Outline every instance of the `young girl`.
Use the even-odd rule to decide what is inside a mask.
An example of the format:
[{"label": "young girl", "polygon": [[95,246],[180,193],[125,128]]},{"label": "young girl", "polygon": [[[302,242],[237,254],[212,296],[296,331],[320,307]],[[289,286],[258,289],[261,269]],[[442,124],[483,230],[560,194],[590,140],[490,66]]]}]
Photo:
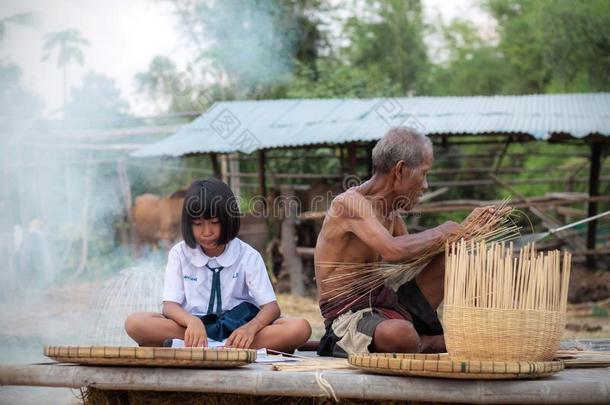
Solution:
[{"label": "young girl", "polygon": [[129,336],[142,346],[162,346],[167,339],[183,339],[186,347],[208,346],[208,338],[220,341],[227,339],[224,346],[238,348],[267,348],[288,353],[303,345],[310,337],[311,329],[309,324],[305,319],[280,318],[280,310],[261,255],[253,248],[236,237],[240,227],[240,215],[236,200],[230,188],[220,180],[211,179],[194,181],[185,195],[182,212],[182,235],[184,240],[173,247],[169,253],[165,277],[162,314],[147,312],[135,313],[126,318],[125,329]]}]

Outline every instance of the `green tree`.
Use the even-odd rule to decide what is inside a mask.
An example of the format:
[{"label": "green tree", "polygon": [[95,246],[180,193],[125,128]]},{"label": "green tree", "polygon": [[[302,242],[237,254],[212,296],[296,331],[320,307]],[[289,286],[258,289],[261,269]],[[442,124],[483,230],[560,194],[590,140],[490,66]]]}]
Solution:
[{"label": "green tree", "polygon": [[108,126],[112,125],[112,121],[126,117],[128,112],[128,103],[121,97],[120,90],[117,88],[114,80],[103,75],[93,72],[89,72],[84,77],[81,85],[72,89],[70,101],[66,105],[64,110],[66,118],[74,120],[77,125],[81,123],[85,126],[90,126],[92,120],[96,122],[97,126]]},{"label": "green tree", "polygon": [[168,57],[159,55],[152,59],[146,72],[141,72],[136,74],[135,79],[138,92],[145,94],[153,100],[158,109],[162,111],[168,109],[172,102],[171,91],[172,85],[178,74],[176,66]]},{"label": "green tree", "polygon": [[477,28],[470,22],[462,20],[455,20],[444,27],[441,23],[439,29],[443,43],[443,50],[446,55],[446,61],[430,66],[427,87],[432,95],[490,95],[502,93],[505,84],[509,79],[510,71],[502,57],[497,45],[483,38]]},{"label": "green tree", "polygon": [[193,1],[175,1],[176,12],[180,22],[180,30],[197,49],[197,57],[193,62],[203,67],[207,74],[215,77],[214,81],[232,89],[230,93],[236,94],[238,98],[256,98],[282,95],[282,89],[290,79],[295,63],[309,66],[315,72],[315,62],[320,48],[325,42],[325,36],[316,17],[326,4],[326,0],[229,0],[221,2]]},{"label": "green tree", "polygon": [[349,44],[342,52],[349,64],[363,69],[376,71],[393,83],[397,83],[404,94],[420,93],[425,91],[425,78],[428,67],[428,60],[425,45],[423,41],[425,25],[423,24],[421,0],[365,0],[356,2],[360,12],[348,19],[344,28]]},{"label": "green tree", "polygon": [[297,71],[293,80],[286,90],[286,96],[290,98],[341,98],[345,97],[354,98],[387,97],[401,95],[402,91],[398,83],[392,82],[390,78],[378,70],[376,65],[367,69],[356,66],[351,66],[337,59],[325,58],[319,60],[315,65],[315,70],[307,66],[301,66]]},{"label": "green tree", "polygon": [[40,24],[37,14],[32,12],[28,12],[24,13],[20,13],[16,14],[0,19],[0,50],[4,47],[8,34],[8,28],[12,25],[18,25],[33,28],[31,27],[36,27]]},{"label": "green tree", "polygon": [[210,83],[193,68],[189,67],[183,71],[178,71],[173,61],[165,56],[155,56],[151,61],[147,71],[137,73],[135,77],[136,87],[138,92],[147,96],[153,101],[160,112],[183,112],[204,111],[216,100],[234,100],[236,96],[232,88],[226,86],[222,83]]},{"label": "green tree", "polygon": [[530,93],[588,91],[607,91],[610,87],[610,14],[610,2],[603,0],[573,1],[564,0],[486,0],[485,7],[497,21],[500,38],[498,47],[511,72],[510,77],[503,91],[510,93]]},{"label": "green tree", "polygon": [[49,60],[53,52],[57,51],[57,65],[62,68],[63,74],[63,93],[64,107],[67,102],[67,66],[72,62],[76,62],[83,66],[84,60],[83,51],[83,47],[89,46],[90,42],[81,35],[79,31],[71,29],[52,33],[46,35],[44,40],[43,49],[43,61]]},{"label": "green tree", "polygon": [[11,63],[0,62],[0,134],[1,142],[6,140],[8,134],[15,130],[20,126],[26,125],[39,116],[42,106],[41,100],[35,95],[23,88],[20,82],[22,71],[20,67]]}]

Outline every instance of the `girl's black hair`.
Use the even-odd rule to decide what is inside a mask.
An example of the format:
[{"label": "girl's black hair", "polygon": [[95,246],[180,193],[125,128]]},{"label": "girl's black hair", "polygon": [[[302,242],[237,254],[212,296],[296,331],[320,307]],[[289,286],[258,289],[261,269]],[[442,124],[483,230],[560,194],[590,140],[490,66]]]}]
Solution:
[{"label": "girl's black hair", "polygon": [[236,237],[240,228],[240,214],[237,200],[228,185],[221,181],[216,179],[201,179],[193,182],[186,192],[183,204],[181,224],[182,235],[185,242],[189,247],[194,248],[198,245],[192,231],[192,226],[193,220],[202,218],[207,219],[217,218],[220,221],[221,233],[217,244],[226,244]]}]

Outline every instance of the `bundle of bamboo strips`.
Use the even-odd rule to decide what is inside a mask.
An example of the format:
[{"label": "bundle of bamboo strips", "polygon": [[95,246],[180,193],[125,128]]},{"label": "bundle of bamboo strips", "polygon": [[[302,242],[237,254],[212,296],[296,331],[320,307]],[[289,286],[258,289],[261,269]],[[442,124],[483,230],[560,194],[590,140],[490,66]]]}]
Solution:
[{"label": "bundle of bamboo strips", "polygon": [[273,363],[272,366],[273,370],[280,371],[313,371],[320,370],[343,369],[348,369],[352,368],[346,359],[320,359],[311,358],[307,359],[303,359],[301,363]]},{"label": "bundle of bamboo strips", "polygon": [[566,368],[579,368],[602,367],[610,367],[610,352],[606,351],[601,352],[595,351],[564,350],[563,350],[559,350],[555,355],[555,358],[563,361]]},{"label": "bundle of bamboo strips", "polygon": [[565,325],[569,276],[571,267],[571,256],[569,252],[550,251],[545,254],[536,252],[534,245],[528,245],[519,251],[518,257],[514,257],[512,244],[463,241],[446,245],[445,300],[443,311],[443,320],[447,349],[452,359],[485,360],[528,361],[551,360],[558,348]]},{"label": "bundle of bamboo strips", "polygon": [[[446,246],[442,242],[437,245],[431,247],[420,255],[406,262],[400,263],[376,262],[364,263],[328,262],[318,261],[314,264],[319,267],[331,267],[335,269],[333,275],[324,280],[325,285],[333,286],[322,297],[330,302],[329,308],[335,309],[339,308],[339,313],[350,307],[354,303],[368,296],[371,292],[385,284],[396,286],[412,279],[436,256],[442,253]],[[447,242],[452,243],[463,239],[476,242],[482,241],[495,242],[503,242],[513,240],[520,236],[520,227],[516,225],[514,219],[515,211],[508,209],[506,205],[509,200],[504,200],[493,212],[485,211],[481,212],[466,223],[461,233],[452,236]]]}]

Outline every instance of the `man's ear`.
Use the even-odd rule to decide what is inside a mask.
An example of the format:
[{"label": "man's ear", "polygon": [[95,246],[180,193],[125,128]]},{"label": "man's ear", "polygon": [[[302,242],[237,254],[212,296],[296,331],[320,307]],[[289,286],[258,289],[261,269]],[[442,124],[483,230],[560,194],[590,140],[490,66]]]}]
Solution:
[{"label": "man's ear", "polygon": [[395,171],[395,176],[400,179],[402,177],[402,173],[406,168],[405,162],[402,160],[401,160],[397,162],[394,167]]}]

